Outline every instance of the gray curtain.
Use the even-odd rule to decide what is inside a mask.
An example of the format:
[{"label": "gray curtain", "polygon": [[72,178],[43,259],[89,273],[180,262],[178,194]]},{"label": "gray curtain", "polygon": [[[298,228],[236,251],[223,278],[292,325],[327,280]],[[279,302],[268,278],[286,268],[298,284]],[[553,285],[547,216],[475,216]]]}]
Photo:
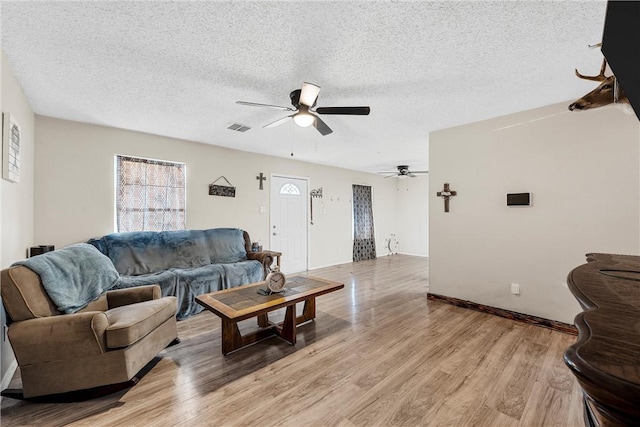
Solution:
[{"label": "gray curtain", "polygon": [[353,262],[371,259],[375,259],[376,255],[374,226],[372,206],[371,186],[353,185],[353,205],[354,229]]}]

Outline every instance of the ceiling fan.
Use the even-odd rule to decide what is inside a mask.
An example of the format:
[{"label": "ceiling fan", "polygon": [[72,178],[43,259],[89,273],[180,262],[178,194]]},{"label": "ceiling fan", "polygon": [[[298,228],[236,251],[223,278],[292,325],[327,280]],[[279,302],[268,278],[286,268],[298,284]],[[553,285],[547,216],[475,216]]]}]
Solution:
[{"label": "ceiling fan", "polygon": [[315,107],[320,87],[311,83],[304,82],[301,89],[296,89],[290,93],[291,102],[294,108],[267,104],[263,104],[243,101],[236,101],[237,104],[251,106],[272,108],[287,111],[291,111],[295,113],[283,118],[277,120],[264,126],[264,128],[269,128],[278,126],[292,119],[298,126],[303,127],[313,126],[324,136],[333,132],[322,119],[315,114],[354,115],[368,115],[370,111],[370,107],[366,106],[350,107],[319,107],[313,110],[311,109]]},{"label": "ceiling fan", "polygon": [[407,177],[413,178],[418,176],[418,174],[428,174],[428,171],[413,171],[409,170],[409,165],[397,165],[397,171],[389,172],[377,172],[380,174],[389,175],[384,178],[397,176],[399,178],[403,179]]}]

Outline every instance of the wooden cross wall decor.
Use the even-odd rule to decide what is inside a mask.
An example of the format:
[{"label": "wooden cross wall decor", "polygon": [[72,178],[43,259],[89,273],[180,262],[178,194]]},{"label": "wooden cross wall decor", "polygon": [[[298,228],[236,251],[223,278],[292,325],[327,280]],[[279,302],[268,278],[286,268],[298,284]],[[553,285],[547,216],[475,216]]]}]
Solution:
[{"label": "wooden cross wall decor", "polygon": [[256,179],[260,181],[259,184],[259,190],[263,190],[263,181],[266,181],[267,178],[265,176],[264,177],[262,172],[260,172],[259,176],[256,176]]},{"label": "wooden cross wall decor", "polygon": [[450,190],[450,184],[448,183],[444,183],[444,187],[442,191],[437,192],[437,196],[443,198],[444,202],[444,212],[449,212],[449,202],[450,198],[457,195],[457,191],[454,191]]}]

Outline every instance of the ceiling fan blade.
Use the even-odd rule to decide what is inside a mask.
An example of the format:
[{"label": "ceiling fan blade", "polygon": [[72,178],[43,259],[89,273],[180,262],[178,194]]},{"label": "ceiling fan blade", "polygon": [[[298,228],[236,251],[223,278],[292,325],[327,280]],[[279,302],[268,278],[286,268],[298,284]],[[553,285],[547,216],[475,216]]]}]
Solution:
[{"label": "ceiling fan blade", "polygon": [[293,117],[293,115],[291,115],[277,120],[262,127],[266,128],[270,128],[278,126],[285,123]]},{"label": "ceiling fan blade", "polygon": [[314,127],[324,136],[325,136],[333,132],[324,121],[323,121],[318,117],[314,115],[315,120],[313,124]]},{"label": "ceiling fan blade", "polygon": [[302,85],[299,101],[300,103],[305,105],[311,107],[315,104],[318,94],[320,90],[320,87],[311,83],[304,82]]},{"label": "ceiling fan blade", "polygon": [[395,175],[399,172],[394,171],[390,171],[388,172],[377,172],[377,174],[383,174],[385,175],[390,174]]},{"label": "ceiling fan blade", "polygon": [[412,172],[408,172],[406,175],[413,178],[416,177],[418,176],[416,175]]},{"label": "ceiling fan blade", "polygon": [[386,178],[398,176],[398,175],[397,173],[393,173],[395,174],[388,175],[383,178],[387,179]]},{"label": "ceiling fan blade", "polygon": [[410,173],[415,174],[427,174],[430,172],[428,171],[410,171]]},{"label": "ceiling fan blade", "polygon": [[370,107],[366,106],[359,106],[357,107],[320,107],[315,110],[316,113],[321,114],[327,114],[356,115],[369,115],[370,111]]},{"label": "ceiling fan blade", "polygon": [[296,110],[289,107],[280,106],[268,104],[264,104],[251,102],[241,101],[236,101],[237,104],[248,106],[257,107],[266,107],[273,108],[286,111],[296,111]]}]

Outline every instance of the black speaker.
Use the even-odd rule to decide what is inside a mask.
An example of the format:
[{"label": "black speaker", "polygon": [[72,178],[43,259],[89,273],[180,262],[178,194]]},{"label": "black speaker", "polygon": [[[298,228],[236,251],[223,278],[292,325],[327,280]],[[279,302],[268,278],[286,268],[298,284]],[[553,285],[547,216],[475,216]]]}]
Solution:
[{"label": "black speaker", "polygon": [[38,246],[34,246],[30,248],[29,252],[29,256],[31,257],[55,250],[55,246],[53,245],[40,245]]}]

